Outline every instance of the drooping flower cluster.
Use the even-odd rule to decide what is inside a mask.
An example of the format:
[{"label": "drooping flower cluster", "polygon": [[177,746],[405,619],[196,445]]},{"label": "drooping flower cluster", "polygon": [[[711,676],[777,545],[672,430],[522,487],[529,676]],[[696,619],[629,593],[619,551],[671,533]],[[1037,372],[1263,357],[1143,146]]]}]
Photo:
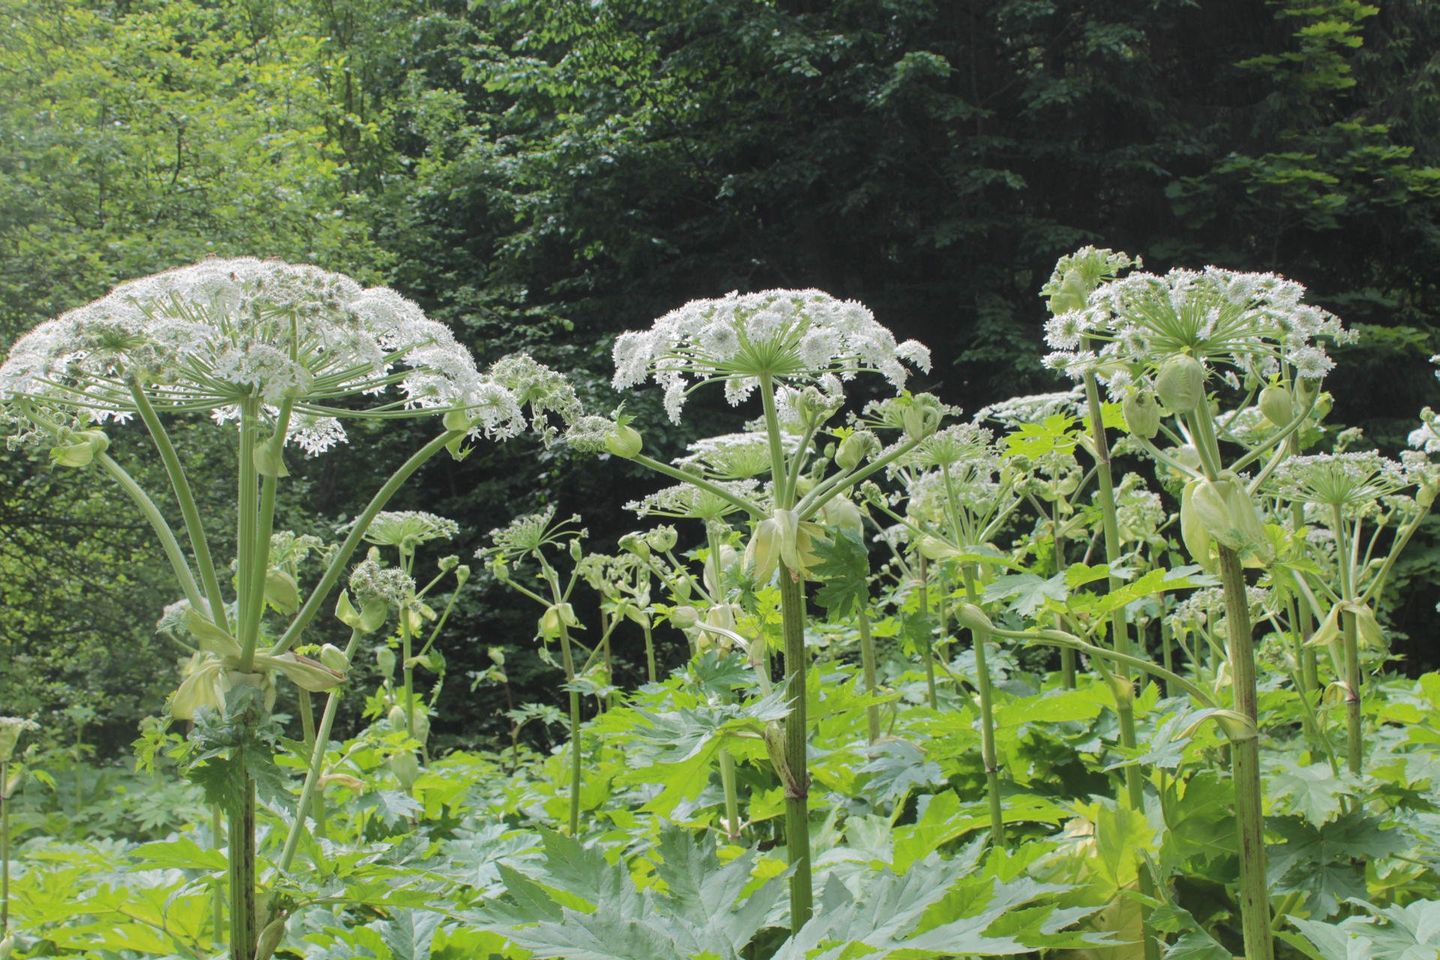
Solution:
[{"label": "drooping flower cluster", "polygon": [[613,385],[618,389],[632,388],[650,378],[665,389],[665,407],[672,421],[678,422],[689,390],[705,382],[724,381],[727,400],[735,406],[751,394],[763,376],[788,384],[815,384],[830,396],[840,395],[840,382],[867,370],[881,373],[899,390],[908,378],[907,364],[921,370],[929,370],[929,351],[915,340],[897,344],[892,333],[876,321],[869,309],[854,301],[842,301],[816,290],[772,290],[690,302],[658,319],[649,330],[623,333],[612,350],[616,368]]},{"label": "drooping flower cluster", "polygon": [[365,530],[364,539],[371,544],[396,547],[406,552],[413,552],[420,544],[439,539],[450,540],[459,534],[459,525],[454,521],[425,511],[384,511],[377,514]]},{"label": "drooping flower cluster", "polygon": [[1279,466],[1271,478],[1270,491],[1282,499],[1349,511],[1366,508],[1419,482],[1424,477],[1416,472],[1421,466],[1417,463],[1413,468],[1372,451],[1349,452],[1292,457]]},{"label": "drooping flower cluster", "polygon": [[[689,445],[687,455],[674,460],[675,465],[686,471],[722,479],[742,479],[759,476],[770,470],[772,461],[768,435],[763,432],[753,432],[726,434],[696,440]],[[786,433],[780,440],[786,457],[793,455],[799,446],[800,437]]]},{"label": "drooping flower cluster", "polygon": [[990,404],[977,410],[972,419],[977,423],[989,421],[1012,427],[1032,423],[1037,423],[1056,413],[1079,417],[1085,405],[1084,389],[1077,386],[1071,390],[1020,396]]},{"label": "drooping flower cluster", "polygon": [[[1052,304],[1057,313],[1046,324],[1046,341],[1054,349],[1044,362],[1078,380],[1088,371],[1099,374],[1115,396],[1123,387],[1151,373],[1168,358],[1185,355],[1204,364],[1207,371],[1219,371],[1261,382],[1280,372],[1282,364],[1300,380],[1321,380],[1333,366],[1323,342],[1345,343],[1354,338],[1333,314],[1303,301],[1306,291],[1302,285],[1273,274],[1245,273],[1210,267],[1200,271],[1176,269],[1162,276],[1141,272],[1098,284],[1085,298],[1064,296],[1066,280],[1051,280]],[[1083,251],[1060,262],[1070,275],[1085,272],[1085,265],[1109,251]],[[1100,273],[1112,272],[1126,264],[1110,256]]]},{"label": "drooping flower cluster", "polygon": [[476,555],[483,559],[492,556],[515,558],[537,551],[548,545],[557,544],[564,540],[586,537],[586,529],[578,527],[581,518],[576,514],[558,522],[554,522],[556,507],[550,505],[537,512],[518,517],[505,526],[490,531],[491,547],[478,551]]},{"label": "drooping flower cluster", "polygon": [[[741,511],[737,504],[707,489],[684,483],[663,488],[638,500],[628,502],[624,506],[641,517],[662,517],[678,519],[716,520]],[[743,499],[754,499],[760,491],[760,484],[753,479],[732,482],[716,481],[711,485],[728,491]]]},{"label": "drooping flower cluster", "polygon": [[121,284],[106,296],[40,325],[16,342],[0,372],[0,404],[30,403],[77,414],[95,423],[126,419],[137,412],[136,389],[162,412],[207,412],[222,422],[237,417],[241,402],[256,400],[271,417],[284,402],[294,405],[287,439],[315,454],[346,439],[340,418],[364,414],[360,398],[399,393],[369,406],[393,416],[410,410],[463,409],[479,420],[476,430],[507,437],[525,428],[519,404],[510,387],[478,372],[470,354],[442,324],[427,319],[417,305],[387,288],[363,288],[351,278],[310,266],[243,258],[210,260]]},{"label": "drooping flower cluster", "polygon": [[[11,761],[16,746],[23,733],[40,729],[38,724],[27,718],[0,716],[0,763],[5,763]],[[4,788],[5,784],[0,784],[0,789]]]}]

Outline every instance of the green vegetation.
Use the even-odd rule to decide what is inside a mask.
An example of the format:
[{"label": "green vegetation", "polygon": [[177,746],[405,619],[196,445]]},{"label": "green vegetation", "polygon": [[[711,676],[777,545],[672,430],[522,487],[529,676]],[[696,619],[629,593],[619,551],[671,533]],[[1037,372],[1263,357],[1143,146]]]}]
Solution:
[{"label": "green vegetation", "polygon": [[1431,627],[1439,552],[1436,381],[1440,168],[1434,59],[1440,16],[1428,3],[1115,4],[645,0],[324,3],[19,0],[0,19],[0,424],[8,436],[0,511],[0,957],[547,957],[594,960],[1025,956],[1162,960],[1435,960],[1440,932],[1438,685]]}]

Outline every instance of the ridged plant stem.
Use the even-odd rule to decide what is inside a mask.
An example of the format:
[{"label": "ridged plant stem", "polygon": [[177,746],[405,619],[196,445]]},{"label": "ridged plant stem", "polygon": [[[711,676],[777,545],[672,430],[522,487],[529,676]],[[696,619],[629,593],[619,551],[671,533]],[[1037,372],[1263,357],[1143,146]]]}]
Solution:
[{"label": "ridged plant stem", "polygon": [[[867,606],[862,604],[857,613],[857,618],[860,640],[862,665],[867,693],[873,696],[878,693],[878,676],[877,661],[874,640]],[[873,744],[880,738],[880,715],[878,705],[872,704],[867,707],[868,741]]]},{"label": "ridged plant stem", "polygon": [[1240,907],[1246,960],[1273,960],[1274,952],[1266,877],[1266,863],[1258,741],[1258,705],[1255,658],[1245,581],[1240,561],[1234,551],[1220,546],[1219,556],[1228,630],[1228,659],[1230,664],[1235,711],[1250,722],[1249,735],[1239,739],[1232,737],[1230,744],[1240,862]]},{"label": "ridged plant stem", "polygon": [[790,882],[791,930],[798,931],[812,916],[813,895],[808,804],[807,711],[807,661],[804,640],[804,601],[802,585],[782,563],[778,574],[780,578],[787,698],[792,706],[785,725],[785,757],[793,782],[786,785],[786,827],[787,859],[793,870]]},{"label": "ridged plant stem", "polygon": [[[985,771],[992,849],[1005,849],[1005,834],[1003,808],[1000,794],[998,761],[995,744],[993,712],[993,691],[986,650],[990,638],[987,631],[972,628],[972,642],[975,659],[980,708],[980,725],[982,760]],[[963,575],[967,596],[971,603],[979,604],[979,593],[973,567],[966,565]]]},{"label": "ridged plant stem", "polygon": [[[1091,439],[1095,458],[1106,560],[1111,570],[1108,576],[1108,589],[1113,592],[1121,588],[1122,583],[1115,571],[1122,561],[1122,554],[1109,446],[1105,429],[1097,379],[1094,373],[1088,373],[1084,381]],[[1120,743],[1128,752],[1137,745],[1130,671],[1122,662],[1115,667],[1116,706]],[[1134,811],[1144,814],[1144,788],[1141,770],[1133,763],[1124,767],[1124,780],[1128,807]],[[1111,615],[1111,646],[1117,653],[1133,655],[1123,608],[1117,608]],[[1141,911],[1143,949],[1145,960],[1160,960],[1159,942],[1149,922],[1149,909],[1142,906]],[[1143,862],[1137,865],[1138,886],[1141,895],[1152,899],[1156,893],[1150,876]]]}]

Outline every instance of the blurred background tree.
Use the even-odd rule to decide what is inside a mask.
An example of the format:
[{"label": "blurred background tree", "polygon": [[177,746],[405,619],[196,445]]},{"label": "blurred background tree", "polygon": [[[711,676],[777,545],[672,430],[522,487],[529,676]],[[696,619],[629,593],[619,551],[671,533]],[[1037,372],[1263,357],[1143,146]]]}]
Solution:
[{"label": "blurred background tree", "polygon": [[[1365,335],[1333,379],[1338,419],[1393,448],[1438,391],[1426,359],[1440,349],[1440,8],[1423,0],[1113,4],[1086,0],[599,0],[181,0],[12,0],[0,22],[0,346],[37,321],[100,295],[116,281],[213,254],[282,256],[394,285],[454,327],[484,361],[518,348],[575,373],[594,405],[609,410],[609,340],[690,298],[772,286],[812,286],[865,301],[896,333],[928,342],[938,361],[929,387],[965,407],[1057,384],[1041,367],[1039,288],[1057,256],[1089,242],[1143,254],[1150,269],[1209,263],[1292,275]],[[97,701],[110,745],[122,743],[172,680],[151,626],[167,598],[128,521],[41,462],[7,454],[0,531],[2,702],[11,710]],[[550,500],[585,512],[599,546],[626,526],[619,507],[640,480],[617,464],[579,470],[567,453],[511,446],[428,472],[412,501],[462,522],[466,551],[514,513]],[[421,439],[386,432],[380,454],[352,449],[300,466],[297,489],[331,532],[377,468]],[[447,649],[453,679],[485,666],[485,643],[526,650],[533,627],[477,578]],[[1433,598],[1419,588],[1440,565],[1434,534],[1409,565],[1398,649],[1417,668]],[[492,733],[489,693],[452,679],[445,712],[455,734]],[[678,451],[686,435],[632,404],[651,450]],[[525,700],[528,658],[510,656],[510,675]]]}]

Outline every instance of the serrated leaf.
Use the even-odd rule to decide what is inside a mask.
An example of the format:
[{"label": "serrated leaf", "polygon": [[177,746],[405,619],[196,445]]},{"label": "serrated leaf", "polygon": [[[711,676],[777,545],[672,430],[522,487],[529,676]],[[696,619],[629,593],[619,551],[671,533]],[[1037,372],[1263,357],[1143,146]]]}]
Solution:
[{"label": "serrated leaf", "polygon": [[869,601],[869,557],[865,544],[850,530],[835,530],[829,540],[815,542],[813,549],[819,561],[810,565],[811,572],[822,582],[815,594],[815,599],[833,619],[844,619]]},{"label": "serrated leaf", "polygon": [[384,942],[390,949],[393,960],[429,960],[434,936],[442,918],[440,914],[429,911],[408,909],[395,909],[387,920],[382,922],[380,930]]},{"label": "serrated leaf", "polygon": [[1351,794],[1350,785],[1326,763],[1318,763],[1301,766],[1286,758],[1269,770],[1267,780],[1267,793],[1275,799],[1282,811],[1299,814],[1315,826],[1321,826],[1338,816],[1342,809],[1343,798]]},{"label": "serrated leaf", "polygon": [[1367,861],[1405,850],[1408,843],[1399,830],[1380,830],[1380,820],[1357,812],[1348,812],[1319,828],[1298,816],[1272,818],[1268,827],[1285,842],[1268,846],[1267,882],[1275,893],[1301,892],[1306,895],[1307,910],[1313,917],[1327,918],[1335,914],[1341,901],[1365,896],[1365,865]]},{"label": "serrated leaf", "polygon": [[869,760],[858,770],[863,776],[865,795],[878,799],[882,805],[894,806],[915,790],[943,785],[945,781],[940,765],[926,757],[925,753],[909,741],[897,739],[887,739],[874,744],[869,751]]},{"label": "serrated leaf", "polygon": [[1030,618],[1049,601],[1063,604],[1069,596],[1070,588],[1067,584],[1065,574],[1060,574],[1047,578],[1029,573],[999,576],[984,589],[983,599],[987,602],[1010,601],[1007,608],[1023,617]]}]

